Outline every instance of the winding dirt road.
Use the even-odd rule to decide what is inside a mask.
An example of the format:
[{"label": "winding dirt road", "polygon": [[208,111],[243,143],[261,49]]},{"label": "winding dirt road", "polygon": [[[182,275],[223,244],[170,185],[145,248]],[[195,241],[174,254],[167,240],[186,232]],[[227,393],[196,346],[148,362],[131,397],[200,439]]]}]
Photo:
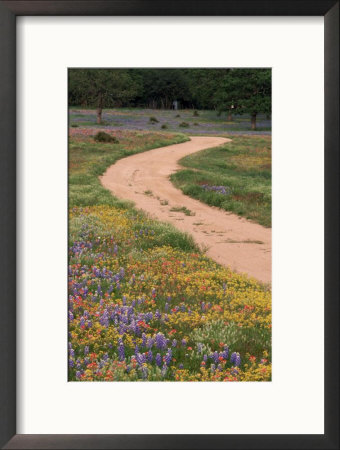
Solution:
[{"label": "winding dirt road", "polygon": [[[265,283],[271,283],[271,229],[249,221],[236,215],[202,203],[185,195],[170,182],[169,175],[181,168],[177,163],[182,157],[201,150],[217,146],[230,141],[230,139],[218,137],[191,137],[188,142],[159,148],[124,158],[109,167],[105,173],[100,179],[103,186],[111,191],[116,197],[133,201],[138,208],[142,209],[158,220],[172,223],[177,229],[191,234],[195,240],[202,248],[207,249],[206,254],[217,262],[238,272],[243,272]],[[193,215],[189,215],[172,209],[186,207]]]}]

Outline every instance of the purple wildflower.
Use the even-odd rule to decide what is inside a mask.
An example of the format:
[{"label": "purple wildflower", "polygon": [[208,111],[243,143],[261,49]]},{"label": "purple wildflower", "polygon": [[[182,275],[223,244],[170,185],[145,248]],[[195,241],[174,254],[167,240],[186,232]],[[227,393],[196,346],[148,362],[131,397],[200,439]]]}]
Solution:
[{"label": "purple wildflower", "polygon": [[166,347],[167,343],[167,341],[165,337],[162,333],[158,332],[156,336],[156,344],[157,348],[162,349],[164,349]]},{"label": "purple wildflower", "polygon": [[119,340],[118,348],[118,352],[119,358],[121,361],[125,359],[125,352],[124,345],[122,341],[123,340]]},{"label": "purple wildflower", "polygon": [[233,352],[231,356],[230,361],[233,365],[238,367],[239,365],[240,367],[241,362],[241,358],[239,353]]},{"label": "purple wildflower", "polygon": [[158,366],[160,367],[162,363],[162,359],[160,354],[158,352],[155,359],[155,361],[157,365]]},{"label": "purple wildflower", "polygon": [[152,350],[149,350],[147,354],[147,361],[151,363],[153,360],[153,355]]}]

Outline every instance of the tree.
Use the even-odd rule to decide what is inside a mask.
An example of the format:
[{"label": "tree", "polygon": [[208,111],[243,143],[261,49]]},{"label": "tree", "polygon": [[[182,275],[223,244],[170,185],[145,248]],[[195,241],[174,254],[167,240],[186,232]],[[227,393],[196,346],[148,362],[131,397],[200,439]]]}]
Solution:
[{"label": "tree", "polygon": [[69,69],[69,102],[75,102],[92,106],[96,106],[97,110],[97,122],[99,125],[102,121],[102,111],[104,107],[123,104],[136,96],[141,87],[137,79],[133,79],[125,69]]},{"label": "tree", "polygon": [[256,130],[256,118],[259,113],[271,114],[271,69],[229,69],[216,85],[215,99],[220,110],[226,110],[230,115],[232,111],[240,114],[247,113],[251,115],[251,129]]},{"label": "tree", "polygon": [[142,81],[143,87],[143,92],[141,96],[135,99],[137,105],[154,108],[171,109],[173,105],[173,100],[178,100],[182,105],[188,102],[189,98],[189,91],[184,71],[176,69],[134,69]]},{"label": "tree", "polygon": [[219,84],[225,75],[227,69],[186,69],[186,76],[188,80],[188,85],[192,100],[191,100],[197,109],[218,109],[219,102],[216,97],[216,89]]}]

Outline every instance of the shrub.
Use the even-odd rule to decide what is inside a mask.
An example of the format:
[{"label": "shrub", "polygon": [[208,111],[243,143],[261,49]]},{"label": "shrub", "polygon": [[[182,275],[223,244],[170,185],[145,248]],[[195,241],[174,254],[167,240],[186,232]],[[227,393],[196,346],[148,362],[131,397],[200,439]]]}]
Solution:
[{"label": "shrub", "polygon": [[196,109],[193,114],[194,117],[198,117],[199,115],[198,111]]},{"label": "shrub", "polygon": [[79,125],[74,123],[70,125],[72,126],[71,127],[75,128],[78,127],[79,127]]},{"label": "shrub", "polygon": [[175,118],[179,118],[180,116],[180,114],[177,114],[175,117]]},{"label": "shrub", "polygon": [[199,126],[199,124],[200,123],[196,122],[195,121],[194,126]]},{"label": "shrub", "polygon": [[151,116],[149,120],[151,123],[158,123],[159,122],[157,118],[153,116]]},{"label": "shrub", "polygon": [[169,127],[165,124],[164,124],[160,127],[163,129],[167,129]]},{"label": "shrub", "polygon": [[218,111],[217,113],[217,117],[220,117],[222,113],[222,111]]},{"label": "shrub", "polygon": [[186,122],[181,122],[179,125],[179,127],[181,127],[185,128],[189,127],[189,124]]},{"label": "shrub", "polygon": [[118,139],[114,136],[111,136],[110,134],[100,131],[102,132],[98,132],[94,137],[94,139],[96,142],[113,143],[119,143]]}]

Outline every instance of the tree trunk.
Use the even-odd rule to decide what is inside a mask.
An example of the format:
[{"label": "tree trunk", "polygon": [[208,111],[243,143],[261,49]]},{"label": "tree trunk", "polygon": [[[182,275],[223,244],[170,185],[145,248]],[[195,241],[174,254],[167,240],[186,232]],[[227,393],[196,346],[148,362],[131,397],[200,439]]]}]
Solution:
[{"label": "tree trunk", "polygon": [[228,112],[227,119],[228,122],[232,121],[232,113],[230,112]]},{"label": "tree trunk", "polygon": [[103,101],[102,94],[99,94],[98,99],[97,116],[97,124],[101,124],[102,122],[102,113]]},{"label": "tree trunk", "polygon": [[251,128],[252,130],[256,130],[256,113],[253,113],[251,116]]},{"label": "tree trunk", "polygon": [[99,108],[98,106],[97,111],[97,124],[101,124],[102,122],[102,108]]}]

